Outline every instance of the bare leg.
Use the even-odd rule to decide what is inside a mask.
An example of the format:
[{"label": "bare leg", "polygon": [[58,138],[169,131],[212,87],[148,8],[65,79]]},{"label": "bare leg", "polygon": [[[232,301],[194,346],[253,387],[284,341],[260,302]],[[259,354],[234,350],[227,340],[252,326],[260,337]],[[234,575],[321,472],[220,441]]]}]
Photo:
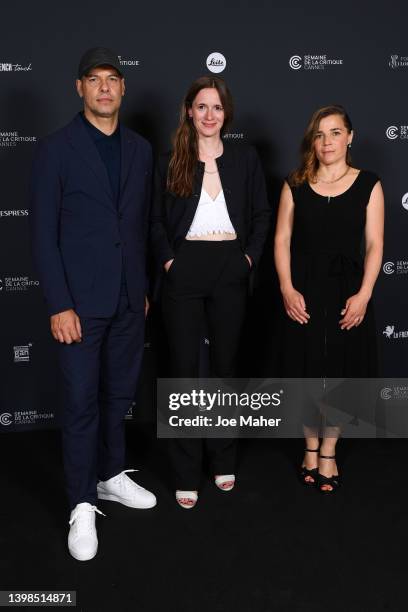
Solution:
[{"label": "bare leg", "polygon": [[[305,442],[305,449],[311,450],[311,451],[319,449],[319,438],[317,434],[316,429],[304,426]],[[317,468],[319,463],[318,460],[318,452],[309,452],[305,451],[302,467],[304,467],[309,470]],[[305,482],[313,484],[315,481],[314,477],[310,475],[306,475],[304,478]]]},{"label": "bare leg", "polygon": [[[337,442],[339,435],[339,428],[330,428],[328,435],[323,438],[320,450],[320,455],[327,456],[335,456]],[[338,476],[338,471],[336,461],[335,459],[327,459],[320,457],[319,462],[319,473],[329,478],[332,476]],[[332,486],[328,484],[325,484],[320,487],[324,491],[329,491],[334,490]]]}]

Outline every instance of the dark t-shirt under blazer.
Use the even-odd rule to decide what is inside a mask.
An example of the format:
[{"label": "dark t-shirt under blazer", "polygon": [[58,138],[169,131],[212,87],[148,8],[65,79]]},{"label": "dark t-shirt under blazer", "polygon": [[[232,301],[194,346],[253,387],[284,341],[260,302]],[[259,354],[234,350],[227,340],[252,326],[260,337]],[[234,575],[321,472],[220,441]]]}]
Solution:
[{"label": "dark t-shirt under blazer", "polygon": [[[223,154],[216,159],[227,208],[232,223],[243,251],[249,255],[255,265],[259,262],[270,225],[271,212],[266,190],[265,179],[255,147],[247,145],[235,145],[225,142]],[[154,253],[160,266],[174,257],[181,242],[185,239],[195,215],[201,192],[205,166],[203,162],[197,161],[193,192],[190,197],[181,197],[167,190],[166,185],[170,153],[159,159],[156,167],[151,222],[151,237]]]},{"label": "dark t-shirt under blazer", "polygon": [[105,134],[88,121],[82,112],[80,115],[88,132],[98,151],[107,171],[115,202],[119,205],[120,189],[121,161],[121,143],[120,124],[118,123],[116,130],[110,135]]}]

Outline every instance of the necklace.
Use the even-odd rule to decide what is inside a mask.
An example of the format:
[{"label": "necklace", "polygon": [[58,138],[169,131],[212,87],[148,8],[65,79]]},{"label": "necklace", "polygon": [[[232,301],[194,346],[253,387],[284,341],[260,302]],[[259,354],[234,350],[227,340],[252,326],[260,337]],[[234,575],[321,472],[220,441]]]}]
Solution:
[{"label": "necklace", "polygon": [[[204,157],[208,157],[211,160],[215,159],[217,157],[221,154],[222,154],[223,148],[223,144],[221,140],[216,151],[213,155],[205,154]],[[200,150],[199,153],[199,159],[203,158],[202,157]]]},{"label": "necklace", "polygon": [[350,166],[347,166],[347,170],[341,175],[335,179],[333,180],[328,181],[320,179],[317,175],[317,177],[318,181],[324,184],[331,184],[336,182],[343,178],[345,176],[346,176],[350,169]]},{"label": "necklace", "polygon": [[[207,156],[208,157],[213,160],[217,157],[218,157],[219,152],[223,150],[222,149],[223,145],[221,141],[217,151],[214,155],[213,157]],[[218,174],[218,169],[217,167],[215,171],[211,171],[207,170],[204,169],[204,173],[209,174],[209,175]],[[207,163],[205,162],[204,162],[205,164]]]}]

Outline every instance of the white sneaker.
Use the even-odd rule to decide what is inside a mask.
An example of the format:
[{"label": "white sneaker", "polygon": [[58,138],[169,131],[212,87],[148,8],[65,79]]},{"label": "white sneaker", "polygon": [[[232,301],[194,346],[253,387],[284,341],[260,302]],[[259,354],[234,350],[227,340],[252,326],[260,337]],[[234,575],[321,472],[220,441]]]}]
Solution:
[{"label": "white sneaker", "polygon": [[104,514],[90,503],[85,502],[79,504],[72,510],[69,521],[70,527],[68,538],[68,546],[70,554],[76,559],[80,561],[90,560],[96,555],[98,547],[98,542],[95,524],[95,513]]},{"label": "white sneaker", "polygon": [[125,474],[128,472],[138,471],[130,469],[122,472],[106,481],[100,481],[97,485],[98,498],[103,500],[116,501],[126,506],[141,509],[146,509],[154,507],[157,502],[155,495],[144,488],[138,485]]}]

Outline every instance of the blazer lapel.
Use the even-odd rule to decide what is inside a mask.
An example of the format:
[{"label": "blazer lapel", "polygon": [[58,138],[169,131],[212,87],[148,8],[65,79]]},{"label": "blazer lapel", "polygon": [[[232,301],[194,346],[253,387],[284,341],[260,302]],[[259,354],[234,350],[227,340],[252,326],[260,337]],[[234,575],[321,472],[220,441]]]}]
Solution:
[{"label": "blazer lapel", "polygon": [[236,213],[233,206],[234,199],[232,196],[231,186],[233,183],[233,158],[232,156],[233,152],[227,143],[224,142],[224,153],[217,161],[217,165],[223,190],[227,208],[230,218],[232,219],[236,217]]},{"label": "blazer lapel", "polygon": [[121,169],[120,186],[119,207],[121,207],[123,200],[123,196],[125,188],[135,151],[137,147],[135,139],[128,132],[122,125],[121,128]]},{"label": "blazer lapel", "polygon": [[115,206],[113,199],[113,194],[106,168],[95,145],[87,132],[86,128],[79,114],[78,114],[71,124],[68,133],[68,137],[72,145],[77,152],[94,173],[99,183],[105,192],[111,206]]}]

